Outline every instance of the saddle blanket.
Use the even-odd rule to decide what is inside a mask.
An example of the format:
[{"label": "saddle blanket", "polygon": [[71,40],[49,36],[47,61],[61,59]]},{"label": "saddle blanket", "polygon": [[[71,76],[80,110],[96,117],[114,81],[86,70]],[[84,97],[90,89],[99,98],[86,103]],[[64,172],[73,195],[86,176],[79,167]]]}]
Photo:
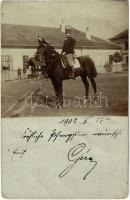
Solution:
[{"label": "saddle blanket", "polygon": [[[61,62],[63,67],[65,68],[69,65],[67,60],[65,56],[61,58]],[[80,67],[80,64],[77,58],[75,58],[74,61],[74,67],[75,69]]]},{"label": "saddle blanket", "polygon": [[74,60],[74,68],[79,68],[80,66],[79,60],[76,58]]}]

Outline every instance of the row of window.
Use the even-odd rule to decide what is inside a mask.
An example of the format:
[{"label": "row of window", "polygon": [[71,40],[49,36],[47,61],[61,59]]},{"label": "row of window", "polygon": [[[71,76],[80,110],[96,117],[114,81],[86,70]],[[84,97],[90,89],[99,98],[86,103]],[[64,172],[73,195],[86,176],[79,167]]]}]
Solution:
[{"label": "row of window", "polygon": [[[1,60],[2,68],[5,69],[3,68],[13,69],[13,56],[9,55],[2,55]],[[29,61],[29,56],[28,55],[24,55],[23,58],[23,67],[26,66],[28,59]]]}]

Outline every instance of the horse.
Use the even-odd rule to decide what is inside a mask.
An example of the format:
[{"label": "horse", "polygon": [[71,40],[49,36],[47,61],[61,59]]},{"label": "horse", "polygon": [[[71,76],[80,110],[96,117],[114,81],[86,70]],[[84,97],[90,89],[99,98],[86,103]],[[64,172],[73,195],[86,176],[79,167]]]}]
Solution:
[{"label": "horse", "polygon": [[37,55],[34,57],[30,57],[28,61],[27,62],[27,69],[30,65],[31,67],[31,76],[33,77],[37,77],[37,76],[40,70],[41,71],[43,75],[44,73],[44,67],[41,63],[41,59],[39,60],[37,56]]},{"label": "horse", "polygon": [[[70,73],[68,69],[63,67],[62,59],[63,55],[59,54],[56,50],[43,39],[42,44],[39,44],[39,46],[37,48],[38,55],[44,56],[46,65],[46,72],[49,78],[50,78],[58,101],[57,102],[57,106],[59,107],[63,107],[63,81],[69,79],[69,73]],[[89,86],[88,79],[89,79],[92,85],[94,92],[94,99],[96,99],[96,95],[97,91],[96,83],[95,79],[97,75],[97,71],[93,60],[88,56],[79,56],[77,58],[80,64],[80,67],[75,69],[74,68],[74,73],[75,77],[76,77],[80,76],[85,88],[85,95],[86,99],[89,99]]]}]

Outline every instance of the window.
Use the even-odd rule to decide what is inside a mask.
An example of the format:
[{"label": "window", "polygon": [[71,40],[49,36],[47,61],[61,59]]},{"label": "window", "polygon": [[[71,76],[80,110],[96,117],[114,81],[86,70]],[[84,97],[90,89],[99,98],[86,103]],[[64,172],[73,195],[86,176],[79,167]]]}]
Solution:
[{"label": "window", "polygon": [[6,67],[5,68],[13,69],[13,57],[9,55],[2,55],[2,59],[1,60],[2,64],[2,68]]},{"label": "window", "polygon": [[24,55],[23,58],[23,66],[26,66],[27,64],[28,59],[29,61],[29,56],[28,55]]},{"label": "window", "polygon": [[27,63],[29,60],[29,56],[28,55],[24,55],[23,58],[23,73],[26,73],[27,67]]}]

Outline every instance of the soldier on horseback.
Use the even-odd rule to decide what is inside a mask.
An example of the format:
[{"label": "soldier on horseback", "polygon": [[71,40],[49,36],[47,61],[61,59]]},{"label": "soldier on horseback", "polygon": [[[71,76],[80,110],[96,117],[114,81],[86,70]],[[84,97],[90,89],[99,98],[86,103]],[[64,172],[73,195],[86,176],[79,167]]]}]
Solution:
[{"label": "soldier on horseback", "polygon": [[66,57],[68,61],[68,63],[72,70],[72,77],[75,81],[74,70],[74,52],[75,54],[74,49],[76,44],[76,40],[73,38],[72,37],[70,33],[66,33],[66,39],[64,41],[62,52],[61,54],[65,54]]},{"label": "soldier on horseback", "polygon": [[[47,71],[46,71],[49,78],[50,78],[54,88],[57,99],[57,105],[63,107],[63,81],[69,79],[67,71],[64,69],[63,65],[64,63],[62,62],[61,55],[48,43],[43,39],[38,38],[38,43],[39,41],[40,46],[37,47],[37,51],[38,53],[41,57],[44,56],[45,61],[46,65]],[[90,57],[86,56],[79,56],[77,58],[80,64],[80,65],[78,68],[74,69],[74,73],[75,77],[76,77],[80,76],[85,88],[85,96],[87,100],[88,98],[89,90],[89,86],[88,79],[89,79],[91,83],[94,90],[94,98],[96,98],[96,93],[97,91],[95,78],[97,75],[97,71],[95,65],[93,61]],[[62,53],[69,54],[71,54],[73,57],[74,55],[74,48],[76,43],[75,39],[71,38],[71,40],[70,37],[72,36],[66,34],[68,37],[64,43]],[[67,43],[66,41],[69,40],[70,38],[70,43],[69,42]]]}]

